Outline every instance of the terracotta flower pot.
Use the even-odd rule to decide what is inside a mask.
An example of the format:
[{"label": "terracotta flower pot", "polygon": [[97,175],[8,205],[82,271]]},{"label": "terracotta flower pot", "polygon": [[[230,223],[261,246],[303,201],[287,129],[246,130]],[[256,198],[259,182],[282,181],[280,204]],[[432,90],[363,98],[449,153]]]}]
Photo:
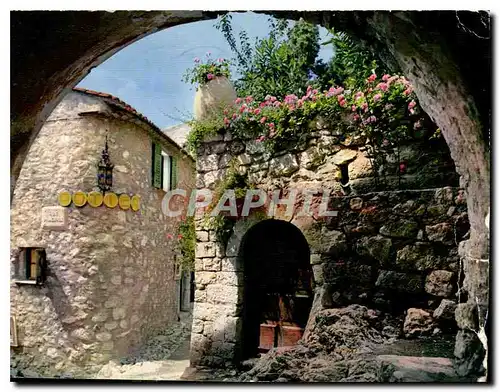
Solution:
[{"label": "terracotta flower pot", "polygon": [[213,113],[219,111],[225,107],[233,105],[236,98],[236,92],[231,82],[225,77],[219,76],[198,88],[195,95],[193,111],[196,120],[201,120],[209,118]]}]

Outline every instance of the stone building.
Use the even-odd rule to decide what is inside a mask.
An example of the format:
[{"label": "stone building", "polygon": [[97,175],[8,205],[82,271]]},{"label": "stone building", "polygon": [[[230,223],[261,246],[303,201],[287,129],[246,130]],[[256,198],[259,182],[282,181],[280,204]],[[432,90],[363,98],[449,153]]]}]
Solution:
[{"label": "stone building", "polygon": [[[11,367],[30,370],[42,375],[55,375],[65,372],[75,374],[91,365],[101,365],[109,360],[123,357],[151,336],[177,320],[181,300],[178,263],[179,249],[178,232],[180,221],[162,214],[162,200],[167,190],[177,187],[190,191],[194,184],[194,161],[180,146],[145,117],[117,98],[107,94],[75,88],[54,110],[31,147],[15,187],[11,209],[11,315],[14,319],[11,335]],[[97,186],[98,166],[106,141],[113,169],[112,186],[103,198]]]},{"label": "stone building", "polygon": [[[393,162],[375,171],[370,161],[373,157],[364,140],[344,137],[319,119],[306,133],[308,139],[277,151],[269,151],[257,139],[240,140],[226,132],[204,140],[198,150],[196,188],[218,189],[231,176],[237,174],[247,188],[265,191],[268,202],[245,217],[226,219],[226,236],[217,235],[221,227],[201,219],[197,220],[196,286],[191,343],[191,365],[223,366],[247,358],[272,347],[293,345],[313,328],[317,314],[323,310],[359,304],[394,315],[400,322],[396,336],[418,336],[443,331],[455,333],[454,308],[467,299],[458,292],[460,265],[458,243],[466,238],[469,227],[465,197],[458,185],[458,177],[444,139],[437,142],[424,138],[418,142],[413,141],[396,152],[388,150],[386,162]],[[338,213],[322,218],[316,215],[327,194],[327,210]],[[274,193],[278,212],[269,218],[270,197]],[[306,203],[307,192],[311,192],[309,214],[300,214]],[[289,200],[294,191],[299,191],[289,210],[283,201]]]}]

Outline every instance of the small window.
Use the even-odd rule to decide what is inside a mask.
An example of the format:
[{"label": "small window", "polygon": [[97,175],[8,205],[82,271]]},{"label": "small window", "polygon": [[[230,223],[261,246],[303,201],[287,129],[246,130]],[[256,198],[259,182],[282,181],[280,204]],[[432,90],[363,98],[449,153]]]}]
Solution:
[{"label": "small window", "polygon": [[341,174],[340,179],[341,184],[345,186],[346,185],[349,183],[348,164],[341,164],[339,166]]},{"label": "small window", "polygon": [[46,265],[46,253],[44,248],[22,248],[20,253],[16,271],[16,283],[27,284],[41,284],[45,281]]},{"label": "small window", "polygon": [[180,264],[178,260],[178,256],[176,255],[174,255],[174,262],[173,266],[174,270],[174,280],[180,280],[182,275],[182,269]]},{"label": "small window", "polygon": [[162,189],[166,192],[167,192],[171,190],[171,163],[172,157],[163,151],[162,152]]},{"label": "small window", "polygon": [[177,162],[176,158],[170,155],[163,150],[159,144],[153,143],[153,185],[155,188],[162,189],[166,192],[174,189],[177,185]]}]

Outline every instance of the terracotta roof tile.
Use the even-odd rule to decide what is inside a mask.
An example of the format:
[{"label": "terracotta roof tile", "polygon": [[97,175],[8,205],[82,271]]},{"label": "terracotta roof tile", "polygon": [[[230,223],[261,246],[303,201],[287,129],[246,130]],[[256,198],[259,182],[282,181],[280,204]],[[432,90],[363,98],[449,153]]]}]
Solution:
[{"label": "terracotta roof tile", "polygon": [[[73,91],[79,92],[90,95],[105,98],[110,100],[124,110],[132,114],[141,120],[149,125],[160,135],[165,138],[171,143],[177,147],[180,147],[174,140],[167,135],[157,126],[150,120],[139,112],[134,108],[119,98],[110,94],[82,88],[78,87],[74,87]],[[186,155],[193,159],[181,146],[181,151]]]},{"label": "terracotta roof tile", "polygon": [[100,97],[107,98],[118,104],[125,110],[135,115],[147,123],[155,128],[159,128],[155,124],[150,121],[147,117],[143,115],[134,108],[119,98],[110,94],[82,88],[74,87],[73,90],[79,92]]}]

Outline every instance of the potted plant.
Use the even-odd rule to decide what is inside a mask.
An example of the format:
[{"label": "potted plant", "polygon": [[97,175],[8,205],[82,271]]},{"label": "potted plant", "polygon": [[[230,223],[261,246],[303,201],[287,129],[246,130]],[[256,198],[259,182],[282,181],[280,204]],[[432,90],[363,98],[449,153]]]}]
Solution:
[{"label": "potted plant", "polygon": [[208,118],[214,113],[219,112],[224,108],[233,104],[236,97],[236,92],[230,80],[229,62],[222,58],[212,59],[209,51],[205,62],[195,57],[195,66],[186,70],[183,80],[188,83],[197,85],[197,89],[194,101],[194,116],[196,120],[203,120]]}]

